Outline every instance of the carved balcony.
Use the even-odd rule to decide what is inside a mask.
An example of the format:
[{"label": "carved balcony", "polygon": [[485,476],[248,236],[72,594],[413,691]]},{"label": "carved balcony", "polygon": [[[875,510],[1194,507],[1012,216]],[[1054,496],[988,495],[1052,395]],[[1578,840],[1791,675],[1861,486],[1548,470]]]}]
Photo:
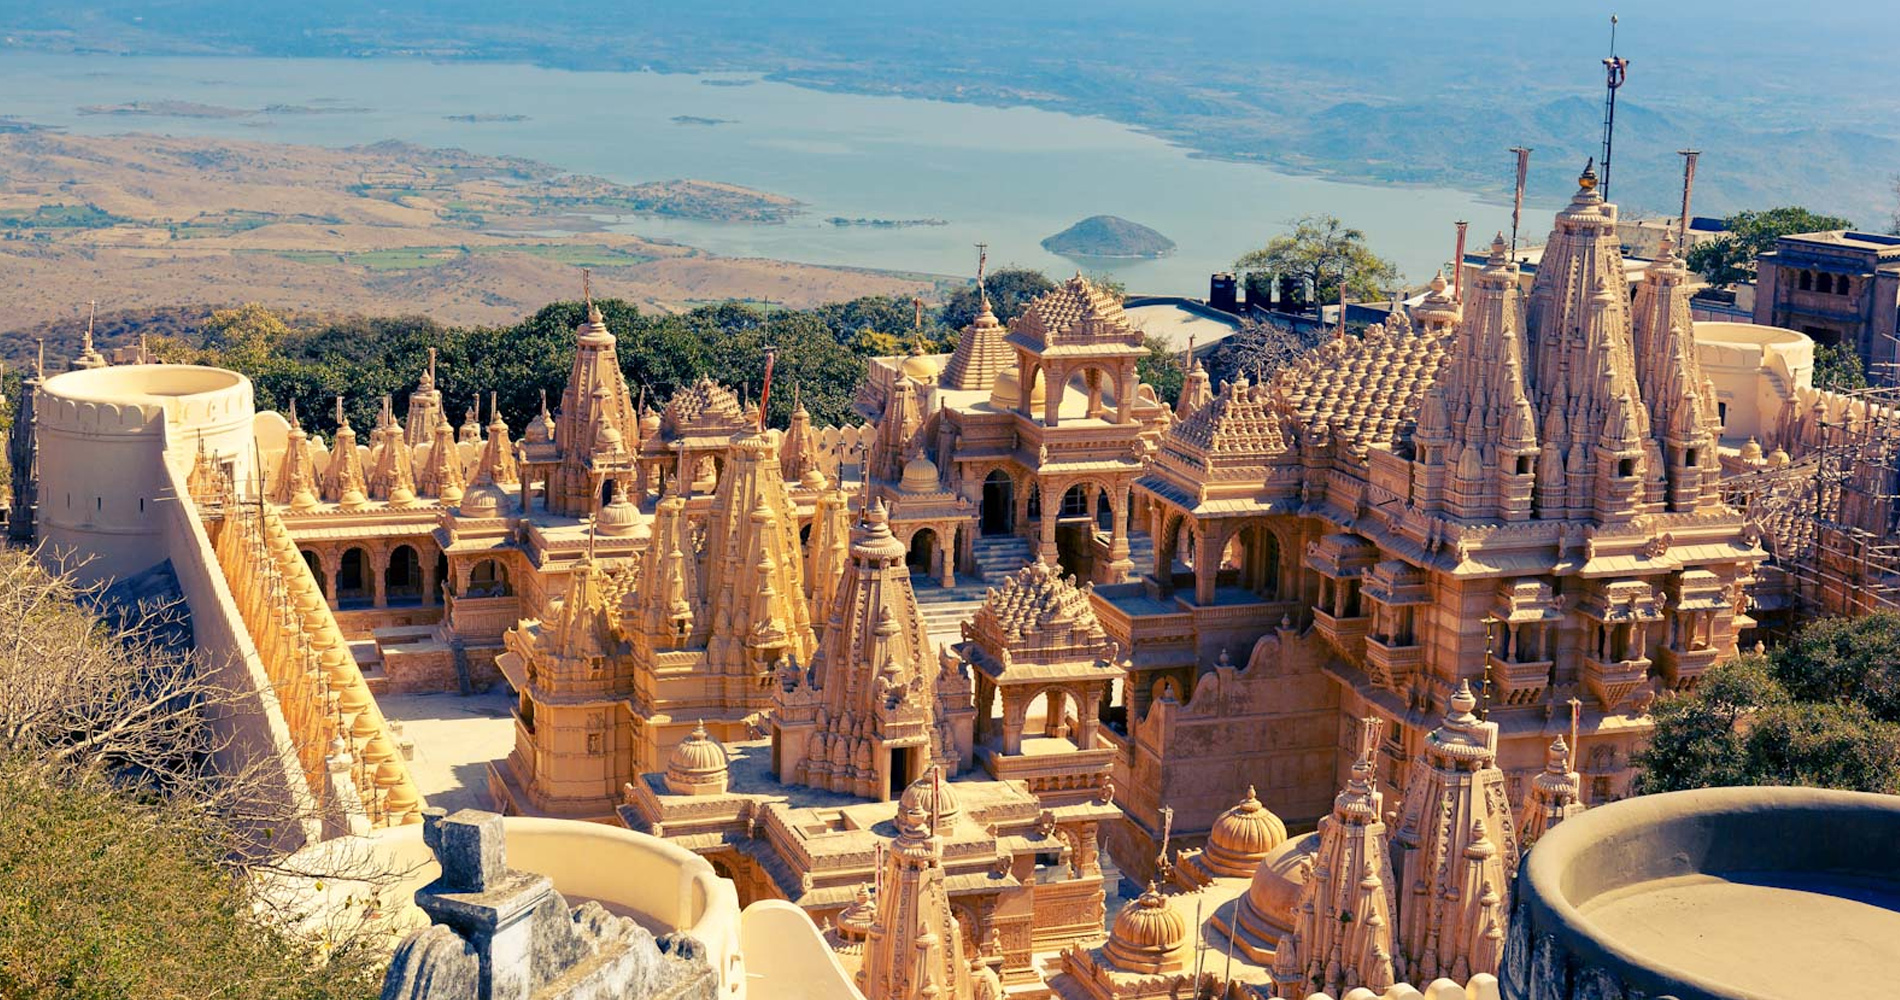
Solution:
[{"label": "carved balcony", "polygon": [[1365,615],[1350,617],[1336,617],[1316,605],[1312,610],[1315,628],[1337,651],[1341,657],[1357,666],[1363,666],[1365,659],[1365,641],[1370,628],[1371,618]]},{"label": "carved balcony", "polygon": [[1652,661],[1646,658],[1619,660],[1602,660],[1587,655],[1581,659],[1580,673],[1584,683],[1595,697],[1601,709],[1606,712],[1613,711],[1625,702],[1634,691],[1646,681]]},{"label": "carved balcony", "polygon": [[1423,661],[1424,649],[1414,641],[1405,642],[1393,637],[1389,643],[1372,634],[1364,639],[1365,669],[1375,682],[1387,690],[1398,692],[1405,690]]},{"label": "carved balcony", "polygon": [[1505,706],[1520,706],[1536,704],[1542,699],[1549,684],[1554,662],[1549,660],[1525,661],[1510,661],[1491,654],[1487,658],[1492,686],[1499,701]]},{"label": "carved balcony", "polygon": [[1693,691],[1702,677],[1719,659],[1719,651],[1712,647],[1690,650],[1678,650],[1665,647],[1658,650],[1655,663],[1659,672],[1672,690],[1684,692]]}]

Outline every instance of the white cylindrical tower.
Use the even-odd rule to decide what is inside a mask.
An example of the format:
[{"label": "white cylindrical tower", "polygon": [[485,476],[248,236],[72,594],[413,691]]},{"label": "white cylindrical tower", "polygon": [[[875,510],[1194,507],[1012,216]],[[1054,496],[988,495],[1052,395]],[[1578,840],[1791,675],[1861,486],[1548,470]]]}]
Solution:
[{"label": "white cylindrical tower", "polygon": [[38,528],[46,561],[66,560],[82,583],[128,577],[166,559],[165,524],[174,511],[161,506],[190,501],[175,495],[166,467],[169,463],[181,483],[201,448],[231,468],[241,493],[252,493],[254,393],[251,382],[240,373],[216,368],[182,365],[130,365],[71,371],[49,377],[39,390],[36,430],[40,474]]}]

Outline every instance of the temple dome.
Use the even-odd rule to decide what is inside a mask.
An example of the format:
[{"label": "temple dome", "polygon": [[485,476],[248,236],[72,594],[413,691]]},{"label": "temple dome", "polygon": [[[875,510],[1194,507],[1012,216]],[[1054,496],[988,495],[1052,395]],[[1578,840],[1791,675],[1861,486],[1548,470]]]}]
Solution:
[{"label": "temple dome", "polygon": [[907,493],[936,493],[939,489],[939,475],[937,467],[929,458],[920,453],[905,464],[900,483],[900,490]]},{"label": "temple dome", "polygon": [[[1021,385],[1017,371],[1012,368],[1005,368],[997,378],[994,384],[990,401],[993,406],[1003,409],[1013,409],[1021,403]],[[1031,408],[1042,406],[1046,400],[1045,380],[1038,379],[1029,404]]]},{"label": "temple dome", "polygon": [[528,443],[540,444],[552,442],[555,436],[555,424],[547,410],[544,395],[541,409],[537,416],[529,422],[525,431],[525,437]]},{"label": "temple dome", "polygon": [[920,350],[915,350],[905,358],[900,365],[900,371],[903,376],[927,384],[934,384],[940,372],[939,360],[932,356],[922,354]]},{"label": "temple dome", "polygon": [[1762,461],[1764,457],[1763,449],[1757,439],[1751,435],[1740,449],[1740,457],[1744,462],[1753,463]]},{"label": "temple dome", "polygon": [[1268,853],[1257,866],[1245,898],[1245,909],[1241,917],[1242,924],[1270,942],[1291,928],[1295,908],[1310,869],[1310,859],[1316,855],[1319,847],[1319,833],[1315,832],[1283,843]]},{"label": "temple dome", "polygon": [[725,747],[708,734],[702,723],[696,726],[689,736],[675,747],[669,758],[664,781],[669,792],[681,795],[711,795],[724,793],[728,785],[728,755]]},{"label": "temple dome", "polygon": [[904,789],[897,804],[900,818],[913,809],[920,810],[925,818],[935,817],[935,830],[941,832],[950,829],[961,814],[961,804],[947,780],[938,781],[938,771],[934,766]]},{"label": "temple dome", "polygon": [[595,435],[594,447],[595,451],[606,453],[618,453],[621,449],[623,438],[619,430],[609,420],[602,420]]},{"label": "temple dome", "polygon": [[595,520],[595,526],[600,534],[615,537],[635,535],[641,527],[645,527],[645,519],[639,510],[628,498],[623,484],[616,482],[612,501],[602,508]]},{"label": "temple dome", "polygon": [[1187,921],[1156,888],[1152,881],[1142,895],[1124,906],[1115,918],[1105,950],[1107,959],[1121,970],[1153,974],[1182,970],[1186,965],[1190,929]]},{"label": "temple dome", "polygon": [[492,483],[484,483],[470,488],[462,495],[457,510],[459,516],[471,518],[483,518],[500,516],[508,497],[502,488]]},{"label": "temple dome", "polygon": [[1283,822],[1260,802],[1251,785],[1242,801],[1220,815],[1211,829],[1203,859],[1217,874],[1228,877],[1248,877],[1273,849],[1285,842],[1287,833]]},{"label": "temple dome", "polygon": [[836,924],[841,936],[850,941],[862,941],[867,937],[877,915],[877,908],[868,886],[859,884],[854,900],[839,913]]}]

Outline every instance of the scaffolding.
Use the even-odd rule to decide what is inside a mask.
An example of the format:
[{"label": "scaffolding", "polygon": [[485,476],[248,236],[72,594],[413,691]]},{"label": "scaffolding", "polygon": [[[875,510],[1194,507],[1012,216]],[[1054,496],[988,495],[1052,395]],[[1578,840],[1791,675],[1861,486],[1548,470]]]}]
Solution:
[{"label": "scaffolding", "polygon": [[1752,589],[1761,628],[1777,635],[1803,619],[1820,615],[1858,616],[1882,610],[1900,610],[1900,444],[1900,388],[1887,386],[1833,393],[1841,403],[1833,420],[1818,412],[1789,447],[1799,456],[1785,465],[1731,475],[1722,483],[1727,501],[1745,513],[1768,553]]}]

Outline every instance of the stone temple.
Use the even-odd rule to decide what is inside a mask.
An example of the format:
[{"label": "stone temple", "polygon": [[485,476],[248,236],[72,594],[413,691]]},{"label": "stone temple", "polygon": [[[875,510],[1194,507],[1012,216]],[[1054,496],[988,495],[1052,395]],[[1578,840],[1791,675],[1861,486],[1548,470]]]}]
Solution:
[{"label": "stone temple", "polygon": [[[344,422],[328,443],[304,431],[295,412],[254,414],[243,375],[181,365],[92,365],[27,381],[31,438],[16,438],[16,529],[99,555],[96,574],[125,577],[170,562],[202,638],[235,650],[270,717],[246,738],[284,751],[286,792],[340,805],[299,837],[372,837],[413,852],[453,834],[494,842],[488,819],[427,813],[376,694],[505,686],[513,706],[512,744],[494,746],[486,788],[514,843],[602,844],[704,875],[734,902],[826,945],[815,971],[870,999],[1345,995],[1493,997],[1515,932],[1519,858],[1592,807],[1623,797],[1658,694],[1692,689],[1744,630],[1759,536],[1722,497],[1722,412],[1699,363],[1683,265],[1668,249],[1632,284],[1617,243],[1617,213],[1586,169],[1527,288],[1500,242],[1457,294],[1446,280],[1362,335],[1337,337],[1279,372],[1215,385],[1192,358],[1173,408],[1138,378],[1143,339],[1112,293],[1076,276],[1003,325],[985,302],[950,354],[874,358],[856,400],[863,424],[821,428],[799,407],[784,431],[709,377],[651,404],[629,393],[612,333],[589,301],[566,387],[519,426],[473,407],[456,428],[431,373],[363,433]],[[736,934],[710,931],[704,905],[697,946],[634,932],[583,906],[586,946],[685,996],[745,983]],[[555,890],[501,867],[457,876],[444,863],[440,900],[506,883],[556,927],[575,919]],[[532,854],[566,895],[606,877],[576,849]],[[469,925],[413,946],[407,962],[484,946]]]}]

